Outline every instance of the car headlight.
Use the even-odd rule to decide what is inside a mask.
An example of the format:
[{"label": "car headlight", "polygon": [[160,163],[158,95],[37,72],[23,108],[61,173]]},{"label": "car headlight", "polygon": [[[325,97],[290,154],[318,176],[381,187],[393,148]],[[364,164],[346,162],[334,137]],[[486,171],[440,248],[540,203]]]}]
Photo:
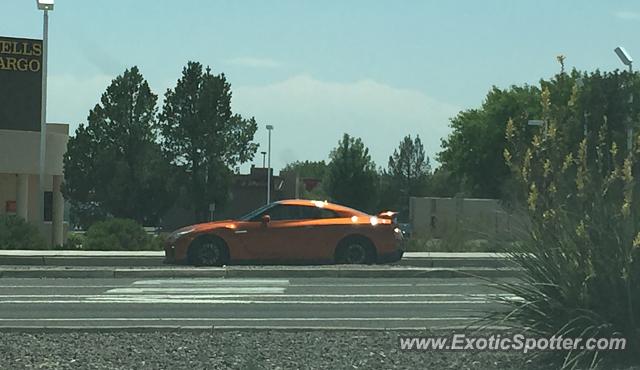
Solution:
[{"label": "car headlight", "polygon": [[186,229],[181,229],[176,231],[169,235],[167,239],[167,241],[171,243],[174,242],[183,236],[188,234],[194,231],[196,229],[194,228],[188,228]]}]

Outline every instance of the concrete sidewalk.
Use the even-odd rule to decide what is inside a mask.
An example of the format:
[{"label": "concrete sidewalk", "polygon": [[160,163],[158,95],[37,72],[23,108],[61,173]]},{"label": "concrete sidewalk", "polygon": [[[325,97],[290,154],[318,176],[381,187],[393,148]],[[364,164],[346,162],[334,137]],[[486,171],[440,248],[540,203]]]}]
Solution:
[{"label": "concrete sidewalk", "polygon": [[[163,266],[164,251],[103,251],[37,250],[1,250],[0,255],[0,265],[35,266],[79,266],[140,267]],[[430,252],[409,252],[404,254],[403,259],[394,265],[433,268],[451,268],[474,267],[490,268],[511,267],[505,258],[505,254],[497,253],[452,253]]]}]

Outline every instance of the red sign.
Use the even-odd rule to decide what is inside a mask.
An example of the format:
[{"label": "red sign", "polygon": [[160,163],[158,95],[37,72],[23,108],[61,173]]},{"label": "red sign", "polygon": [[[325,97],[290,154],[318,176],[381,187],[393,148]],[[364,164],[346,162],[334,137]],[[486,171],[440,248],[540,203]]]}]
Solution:
[{"label": "red sign", "polygon": [[15,214],[17,211],[17,206],[16,201],[6,201],[6,204],[5,209],[6,213],[11,213]]}]

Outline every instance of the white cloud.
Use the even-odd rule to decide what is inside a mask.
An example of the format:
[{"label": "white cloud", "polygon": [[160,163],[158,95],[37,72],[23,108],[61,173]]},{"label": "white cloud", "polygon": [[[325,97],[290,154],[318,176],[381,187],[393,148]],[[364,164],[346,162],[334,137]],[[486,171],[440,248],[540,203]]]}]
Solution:
[{"label": "white cloud", "polygon": [[97,75],[85,78],[81,78],[71,75],[50,75],[48,79],[48,104],[47,121],[53,123],[66,123],[70,125],[69,131],[72,136],[80,123],[86,123],[86,119],[90,110],[98,103],[101,95],[106,89],[114,77],[106,75]]},{"label": "white cloud", "polygon": [[640,20],[640,14],[639,12],[625,11],[618,11],[613,13],[615,17],[624,20]]},{"label": "white cloud", "polygon": [[266,58],[244,57],[235,58],[226,60],[227,63],[233,65],[244,67],[257,68],[276,68],[281,66],[281,63],[272,59]]},{"label": "white cloud", "polygon": [[[234,110],[246,116],[255,116],[260,125],[256,139],[263,145],[259,150],[266,150],[267,136],[263,125],[272,123],[275,127],[272,142],[272,165],[277,169],[294,160],[314,160],[327,159],[328,154],[345,132],[353,136],[361,137],[370,150],[372,157],[378,166],[386,166],[389,157],[405,135],[420,135],[428,155],[432,157],[439,151],[440,139],[449,133],[449,119],[459,111],[458,107],[432,98],[417,90],[396,88],[370,79],[347,83],[321,81],[307,75],[299,75],[281,82],[263,86],[234,86]],[[260,155],[254,163],[261,163]]]}]

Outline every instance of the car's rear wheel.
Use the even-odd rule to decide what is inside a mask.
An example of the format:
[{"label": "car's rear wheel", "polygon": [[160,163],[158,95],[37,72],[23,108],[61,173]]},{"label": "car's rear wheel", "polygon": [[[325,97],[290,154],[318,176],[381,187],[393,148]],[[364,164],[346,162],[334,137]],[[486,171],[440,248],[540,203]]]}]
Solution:
[{"label": "car's rear wheel", "polygon": [[188,258],[189,264],[196,266],[221,266],[228,263],[229,256],[228,249],[224,241],[216,237],[208,236],[202,236],[193,241],[188,250],[187,256]]},{"label": "car's rear wheel", "polygon": [[367,238],[361,237],[351,237],[341,241],[336,250],[336,262],[342,264],[371,264],[375,262],[376,255],[374,246]]}]

